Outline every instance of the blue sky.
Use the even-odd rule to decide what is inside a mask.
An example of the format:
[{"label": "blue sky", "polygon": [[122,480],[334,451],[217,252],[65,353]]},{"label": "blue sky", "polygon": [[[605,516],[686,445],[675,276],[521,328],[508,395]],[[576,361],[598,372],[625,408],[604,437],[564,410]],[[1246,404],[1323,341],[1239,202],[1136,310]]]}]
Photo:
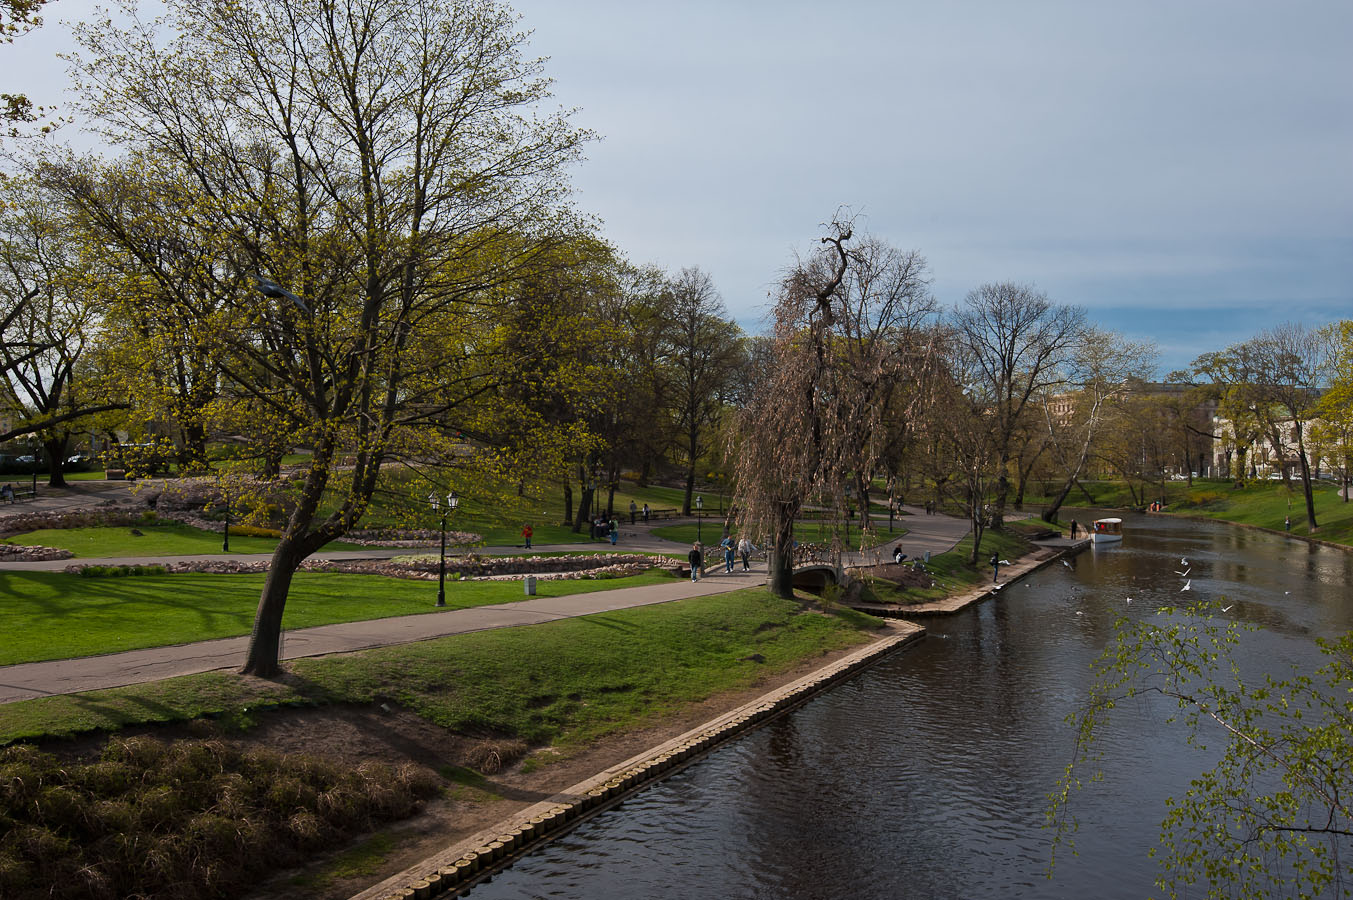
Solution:
[{"label": "blue sky", "polygon": [[[1057,302],[1080,304],[1103,326],[1159,344],[1163,371],[1287,320],[1316,325],[1353,313],[1353,6],[1348,0],[1190,0],[965,2],[705,2],[667,3],[517,0],[534,54],[548,56],[559,104],[579,109],[577,121],[603,135],[575,174],[579,206],[601,218],[605,235],[636,262],[705,268],[744,327],[758,331],[776,279],[840,206],[851,207],[868,230],[930,259],[937,299],[950,306],[982,282],[1009,280],[1034,284]],[[57,19],[89,15],[86,0],[60,0],[48,10],[49,25],[5,49],[6,90],[18,87],[42,101],[64,81],[53,53],[67,42]]]}]

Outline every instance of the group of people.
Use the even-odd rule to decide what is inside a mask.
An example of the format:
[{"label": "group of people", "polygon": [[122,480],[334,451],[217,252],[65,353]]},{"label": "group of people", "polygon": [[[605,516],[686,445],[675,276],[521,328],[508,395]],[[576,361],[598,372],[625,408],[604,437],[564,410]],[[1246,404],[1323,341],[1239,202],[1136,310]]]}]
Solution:
[{"label": "group of people", "polygon": [[[631,525],[636,524],[636,516],[640,513],[635,500],[631,500],[629,506],[630,517]],[[642,518],[644,523],[648,523],[650,516],[650,507],[646,502],[642,507]]]},{"label": "group of people", "polygon": [[[743,571],[750,571],[750,555],[758,549],[745,535],[735,541],[729,534],[725,534],[720,541],[718,547],[722,550],[726,574],[734,572],[736,561],[740,556]],[[693,543],[688,555],[691,571],[691,581],[698,581],[705,564],[704,549],[701,543],[698,541]]]}]

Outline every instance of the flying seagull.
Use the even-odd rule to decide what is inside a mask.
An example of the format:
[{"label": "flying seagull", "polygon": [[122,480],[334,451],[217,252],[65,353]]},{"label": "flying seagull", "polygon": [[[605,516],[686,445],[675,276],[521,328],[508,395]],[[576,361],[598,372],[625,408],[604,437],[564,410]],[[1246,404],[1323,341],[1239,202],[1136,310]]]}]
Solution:
[{"label": "flying seagull", "polygon": [[1010,561],[1006,559],[1002,559],[998,561],[1002,565],[1010,565]]},{"label": "flying seagull", "polygon": [[1221,611],[1223,613],[1227,613],[1233,608],[1234,604],[1222,608]]},{"label": "flying seagull", "polygon": [[1126,605],[1130,605],[1132,601],[1132,597],[1127,597],[1126,600]]},{"label": "flying seagull", "polygon": [[1188,580],[1180,590],[1183,591],[1187,591],[1191,590],[1191,580]]},{"label": "flying seagull", "polygon": [[1071,564],[1065,559],[1063,559],[1062,562],[1065,567],[1070,568],[1071,568]]},{"label": "flying seagull", "polygon": [[1175,571],[1175,575],[1176,574],[1182,577],[1187,577],[1191,570],[1191,566],[1183,571]]},{"label": "flying seagull", "polygon": [[1185,558],[1181,558],[1180,563],[1180,564],[1185,566],[1189,566],[1189,561]]}]

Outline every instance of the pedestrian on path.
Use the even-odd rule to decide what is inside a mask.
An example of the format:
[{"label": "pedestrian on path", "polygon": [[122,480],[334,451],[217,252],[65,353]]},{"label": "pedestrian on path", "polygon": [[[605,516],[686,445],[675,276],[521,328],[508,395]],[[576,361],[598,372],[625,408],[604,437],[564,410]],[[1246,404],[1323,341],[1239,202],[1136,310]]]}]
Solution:
[{"label": "pedestrian on path", "polygon": [[1291,526],[1291,520],[1290,515],[1285,517],[1285,530],[1290,532]]},{"label": "pedestrian on path", "polygon": [[725,569],[726,573],[732,573],[734,570],[735,557],[734,542],[730,535],[725,534],[720,542],[720,546],[724,551],[724,555]]},{"label": "pedestrian on path", "polygon": [[649,505],[645,503],[642,508],[643,519],[646,524],[648,523],[650,515],[650,510]]},{"label": "pedestrian on path", "polygon": [[998,553],[993,553],[991,557],[990,562],[993,568],[993,583],[997,583],[998,579],[1000,561]]},{"label": "pedestrian on path", "polygon": [[629,506],[631,526],[635,525],[636,519],[637,507],[636,502],[632,499]]},{"label": "pedestrian on path", "polygon": [[1075,540],[1077,536],[1079,525],[1076,519],[1073,518],[1070,523],[1070,539]]},{"label": "pedestrian on path", "polygon": [[618,522],[613,518],[608,522],[610,542],[614,547],[617,543],[618,539]]},{"label": "pedestrian on path", "polygon": [[745,535],[738,541],[738,551],[740,555],[743,567],[743,571],[750,571],[750,554],[757,549]]},{"label": "pedestrian on path", "polygon": [[527,550],[531,549],[531,544],[533,533],[533,529],[528,523],[522,528],[521,533],[524,539],[524,545]]},{"label": "pedestrian on path", "polygon": [[703,563],[703,557],[700,543],[696,542],[692,544],[692,548],[688,554],[688,558],[691,569],[691,578],[692,582],[698,582]]}]

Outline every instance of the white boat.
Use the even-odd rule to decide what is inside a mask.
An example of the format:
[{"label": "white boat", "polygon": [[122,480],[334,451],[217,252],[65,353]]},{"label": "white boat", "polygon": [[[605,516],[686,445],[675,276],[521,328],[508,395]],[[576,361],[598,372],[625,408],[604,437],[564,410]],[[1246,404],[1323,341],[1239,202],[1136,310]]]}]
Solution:
[{"label": "white boat", "polygon": [[1093,542],[1100,543],[1121,541],[1123,537],[1122,524],[1122,518],[1114,517],[1094,520],[1090,536]]}]

